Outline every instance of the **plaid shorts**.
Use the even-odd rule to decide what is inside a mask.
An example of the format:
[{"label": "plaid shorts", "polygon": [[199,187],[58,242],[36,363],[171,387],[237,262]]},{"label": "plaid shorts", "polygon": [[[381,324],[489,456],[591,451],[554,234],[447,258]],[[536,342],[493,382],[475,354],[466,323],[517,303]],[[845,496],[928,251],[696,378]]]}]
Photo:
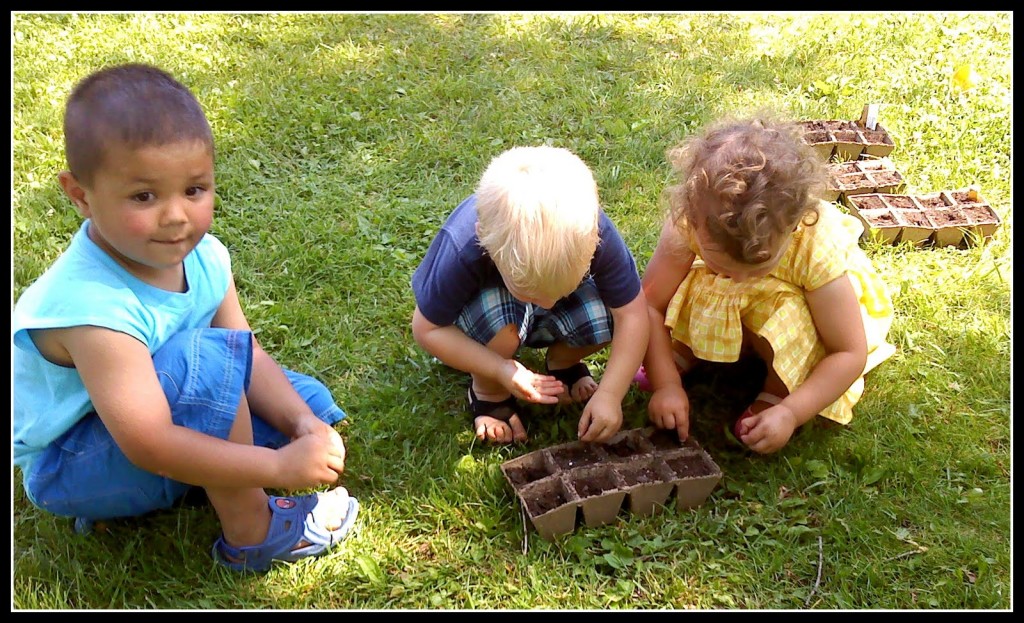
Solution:
[{"label": "plaid shorts", "polygon": [[[169,507],[189,489],[189,485],[137,468],[122,452],[97,414],[90,413],[48,446],[29,466],[25,480],[26,494],[36,506],[55,514],[95,520],[134,516]],[[182,332],[174,336],[153,355],[154,366],[170,407],[174,424],[225,440],[234,422],[242,393],[248,391],[253,355],[251,331],[206,328]],[[285,369],[286,376],[317,417],[331,425],[344,418],[345,414],[335,403],[327,387],[312,377]],[[254,414],[252,418],[254,445],[277,448],[291,441],[285,435]]]},{"label": "plaid shorts", "polygon": [[576,290],[560,300],[549,310],[515,299],[500,280],[496,283],[490,283],[462,310],[454,324],[473,340],[485,345],[491,341],[501,329],[511,324],[517,326],[521,345],[533,348],[543,348],[555,343],[565,343],[574,347],[592,346],[608,343],[612,340],[613,320],[610,312],[600,297],[596,285],[591,277],[587,277]]}]

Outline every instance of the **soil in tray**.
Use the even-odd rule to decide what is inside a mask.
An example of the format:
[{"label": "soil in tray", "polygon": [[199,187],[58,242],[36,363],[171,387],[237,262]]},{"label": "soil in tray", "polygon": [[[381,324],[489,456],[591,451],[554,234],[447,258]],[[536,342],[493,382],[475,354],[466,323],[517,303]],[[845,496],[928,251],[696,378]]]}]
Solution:
[{"label": "soil in tray", "polygon": [[939,195],[932,195],[930,196],[918,196],[917,199],[923,208],[944,208],[950,205]]},{"label": "soil in tray", "polygon": [[917,207],[912,197],[905,195],[894,195],[890,196],[886,196],[886,200],[892,208],[908,209],[916,209]]},{"label": "soil in tray", "polygon": [[861,172],[857,162],[848,162],[846,163],[835,163],[830,165],[831,172],[833,176],[842,176],[851,174]]},{"label": "soil in tray", "polygon": [[973,197],[972,199],[970,190],[961,190],[957,191],[951,191],[949,194],[955,202],[963,204],[972,203],[979,203],[977,199],[977,192],[974,199]]},{"label": "soil in tray", "polygon": [[684,478],[709,475],[701,455],[696,454],[667,459],[666,462],[679,478]]},{"label": "soil in tray", "polygon": [[867,143],[874,144],[892,145],[891,139],[886,131],[872,130],[863,127],[861,131]]},{"label": "soil in tray", "polygon": [[624,438],[614,443],[605,446],[606,451],[611,455],[617,457],[627,457],[643,453],[645,449],[640,438],[635,436],[625,436]]},{"label": "soil in tray", "polygon": [[657,429],[650,435],[649,440],[657,450],[666,450],[679,448],[681,446],[677,432],[663,429]]},{"label": "soil in tray", "polygon": [[969,217],[975,224],[985,224],[996,223],[997,219],[989,207],[984,204],[964,204],[960,206],[961,211]]},{"label": "soil in tray", "polygon": [[558,488],[542,488],[533,495],[524,498],[528,511],[531,516],[539,516],[561,506],[567,502],[566,498],[562,491]]},{"label": "soil in tray", "polygon": [[844,175],[838,178],[839,188],[861,188],[874,186],[865,173],[859,172]]},{"label": "soil in tray", "polygon": [[810,132],[804,135],[804,141],[809,144],[830,143],[831,139],[826,131],[815,131],[814,132]]},{"label": "soil in tray", "polygon": [[925,211],[934,224],[938,227],[946,227],[967,225],[967,222],[962,213],[958,211],[946,209],[926,209]]},{"label": "soil in tray", "polygon": [[824,122],[820,121],[804,121],[799,124],[804,128],[805,133],[816,132],[827,132],[828,128]]},{"label": "soil in tray", "polygon": [[899,173],[893,171],[877,170],[871,172],[874,178],[877,186],[892,186],[900,184],[903,180]]},{"label": "soil in tray", "polygon": [[662,479],[653,466],[648,466],[650,465],[632,469],[624,469],[619,472],[627,487],[639,484],[647,484],[651,483],[662,482]]},{"label": "soil in tray", "polygon": [[878,214],[865,215],[865,218],[873,225],[885,227],[900,225],[899,224],[895,216],[888,211],[876,213]]},{"label": "soil in tray", "polygon": [[577,477],[574,481],[574,487],[581,498],[586,498],[599,496],[607,491],[614,490],[618,488],[614,478],[614,474],[610,471],[596,470]]},{"label": "soil in tray", "polygon": [[538,480],[547,476],[550,472],[542,465],[525,465],[517,467],[509,468],[507,474],[509,479],[514,485],[519,486]]},{"label": "soil in tray", "polygon": [[864,210],[875,209],[885,209],[885,204],[881,198],[877,196],[863,196],[863,195],[850,200],[856,205],[858,209]]},{"label": "soil in tray", "polygon": [[858,143],[858,136],[856,131],[852,130],[834,130],[833,134],[838,142]]},{"label": "soil in tray", "polygon": [[900,214],[907,222],[910,226],[929,228],[932,226],[923,212],[913,209],[909,209],[907,210],[901,210]]},{"label": "soil in tray", "polygon": [[569,469],[598,462],[602,458],[596,447],[585,443],[578,445],[574,445],[562,448],[551,450],[552,459],[563,469]]},{"label": "soil in tray", "polygon": [[830,130],[834,133],[837,132],[846,131],[855,133],[860,128],[854,121],[835,120],[831,120],[823,122],[823,127]]}]

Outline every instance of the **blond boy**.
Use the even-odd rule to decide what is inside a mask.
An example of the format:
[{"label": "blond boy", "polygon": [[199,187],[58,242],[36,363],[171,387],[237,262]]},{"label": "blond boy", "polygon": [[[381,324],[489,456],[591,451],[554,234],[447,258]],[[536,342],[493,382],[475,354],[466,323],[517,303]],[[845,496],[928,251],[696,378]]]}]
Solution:
[{"label": "blond boy", "polygon": [[[600,207],[596,182],[585,162],[567,149],[543,146],[511,148],[494,159],[483,174],[475,193],[458,205],[434,239],[412,279],[416,305],[412,321],[413,336],[425,350],[449,366],[471,374],[467,400],[477,438],[497,443],[527,440],[526,429],[519,415],[517,399],[545,405],[566,401],[585,402],[577,433],[582,441],[605,442],[617,432],[622,424],[621,402],[646,349],[648,334],[646,303],[634,259],[615,226]],[[521,347],[546,348],[546,373],[537,374],[515,359]],[[611,344],[604,376],[598,384],[582,359]]]}]

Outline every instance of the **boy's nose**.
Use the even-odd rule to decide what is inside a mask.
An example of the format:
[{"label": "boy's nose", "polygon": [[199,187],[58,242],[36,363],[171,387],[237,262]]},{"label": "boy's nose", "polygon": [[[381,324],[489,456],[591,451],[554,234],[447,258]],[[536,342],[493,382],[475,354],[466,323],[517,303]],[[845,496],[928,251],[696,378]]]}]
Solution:
[{"label": "boy's nose", "polygon": [[188,207],[189,203],[186,199],[178,198],[171,198],[165,205],[162,215],[162,222],[169,224],[174,224],[188,221]]}]

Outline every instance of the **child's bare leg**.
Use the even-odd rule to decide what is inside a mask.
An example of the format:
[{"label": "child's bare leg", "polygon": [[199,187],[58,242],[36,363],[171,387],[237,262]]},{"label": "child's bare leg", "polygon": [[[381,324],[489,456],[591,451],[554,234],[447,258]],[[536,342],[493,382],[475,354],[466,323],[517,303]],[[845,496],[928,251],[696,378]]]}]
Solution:
[{"label": "child's bare leg", "polygon": [[[784,399],[789,393],[788,388],[775,371],[773,366],[774,352],[768,340],[744,330],[744,339],[749,346],[766,365],[767,373],[762,391]],[[757,399],[751,407],[751,412],[758,413],[770,407],[771,403]]]},{"label": "child's bare leg", "polygon": [[673,356],[675,365],[681,376],[685,376],[697,364],[697,358],[689,347],[685,344],[676,340],[672,340]]},{"label": "child's bare leg", "polygon": [[[518,415],[513,415],[507,422],[485,415],[475,417],[473,427],[478,438],[499,443],[524,442],[527,438],[526,430]],[[477,399],[490,402],[500,402],[510,397],[511,393],[500,382],[477,375],[472,375],[472,390]],[[518,334],[518,329],[515,325],[509,324],[499,331],[491,341],[486,344],[487,348],[507,359],[512,358],[518,350],[520,342]]]},{"label": "child's bare leg", "polygon": [[[236,547],[256,545],[262,543],[267,537],[271,519],[271,513],[268,503],[268,495],[263,488],[242,488],[208,487],[205,490],[220,521],[225,541],[230,545]],[[241,398],[235,420],[228,437],[229,441],[242,444],[253,445],[253,436],[251,414],[244,394]],[[336,508],[325,509],[325,515],[331,517],[325,527],[331,531],[341,526],[348,508],[347,498],[340,498]],[[338,488],[321,496],[320,504],[332,504],[336,496],[332,495]],[[298,542],[293,549],[309,545],[308,541]]]},{"label": "child's bare leg", "polygon": [[[608,344],[603,344],[577,347],[561,342],[557,342],[548,347],[546,357],[547,366],[549,373],[553,370],[564,370],[580,362],[583,358],[604,348]],[[560,402],[564,403],[573,401],[578,402],[585,402],[597,391],[598,384],[593,377],[588,375],[580,378],[560,397]]]}]

